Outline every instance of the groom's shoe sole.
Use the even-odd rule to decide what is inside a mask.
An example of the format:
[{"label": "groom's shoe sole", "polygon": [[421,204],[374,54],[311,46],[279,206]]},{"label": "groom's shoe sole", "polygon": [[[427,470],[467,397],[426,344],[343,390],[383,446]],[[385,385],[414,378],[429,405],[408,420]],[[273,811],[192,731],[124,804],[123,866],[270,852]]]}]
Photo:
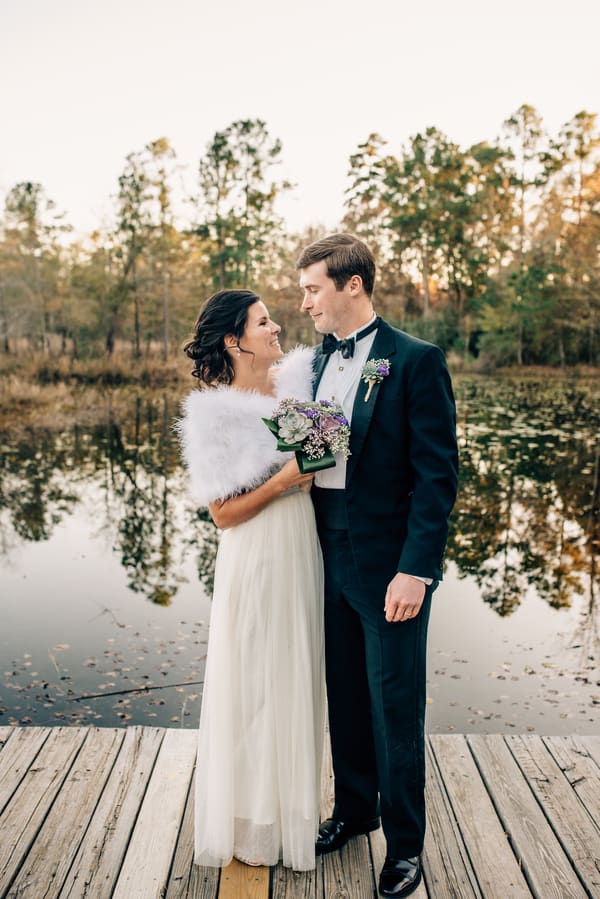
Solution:
[{"label": "groom's shoe sole", "polygon": [[378,829],[381,823],[379,816],[362,821],[356,822],[345,822],[341,820],[332,818],[328,819],[320,825],[319,832],[315,847],[316,856],[321,855],[341,849],[353,836],[364,835]]}]

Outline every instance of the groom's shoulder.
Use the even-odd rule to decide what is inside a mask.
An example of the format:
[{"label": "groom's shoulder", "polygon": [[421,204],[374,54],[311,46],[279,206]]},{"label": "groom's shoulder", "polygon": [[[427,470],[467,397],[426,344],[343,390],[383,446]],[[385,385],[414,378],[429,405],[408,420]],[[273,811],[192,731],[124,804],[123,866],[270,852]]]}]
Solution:
[{"label": "groom's shoulder", "polygon": [[442,353],[441,349],[435,344],[412,335],[394,326],[382,319],[382,326],[392,334],[397,346],[406,351],[410,351],[416,355],[429,352],[435,352]]}]

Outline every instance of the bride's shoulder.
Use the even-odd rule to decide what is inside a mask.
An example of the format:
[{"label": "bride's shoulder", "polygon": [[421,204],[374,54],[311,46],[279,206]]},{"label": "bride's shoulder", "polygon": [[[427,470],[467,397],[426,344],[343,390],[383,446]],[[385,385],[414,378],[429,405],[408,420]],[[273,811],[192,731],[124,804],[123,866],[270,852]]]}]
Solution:
[{"label": "bride's shoulder", "polygon": [[182,401],[184,416],[199,419],[210,420],[227,418],[232,415],[239,416],[240,412],[255,404],[260,404],[260,395],[252,392],[241,391],[228,385],[220,385],[213,387],[208,387],[191,391]]},{"label": "bride's shoulder", "polygon": [[181,406],[182,414],[175,426],[184,444],[204,445],[208,444],[217,446],[227,441],[229,433],[238,431],[242,427],[247,428],[253,419],[260,420],[260,416],[265,414],[265,410],[257,405],[253,395],[245,394],[226,385],[219,386],[194,390],[183,399]]},{"label": "bride's shoulder", "polygon": [[299,344],[287,352],[278,364],[280,368],[284,368],[296,365],[311,363],[315,353],[316,347],[303,345]]},{"label": "bride's shoulder", "polygon": [[263,483],[272,468],[283,462],[272,435],[260,419],[269,416],[274,404],[274,399],[251,391],[243,391],[223,385],[218,387],[194,390],[182,402],[183,416],[175,424],[194,496],[204,506],[216,499],[234,495]]},{"label": "bride's shoulder", "polygon": [[288,352],[279,363],[276,370],[277,390],[278,396],[289,396],[299,399],[312,399],[312,386],[314,378],[313,364],[315,355],[315,348],[299,345]]}]

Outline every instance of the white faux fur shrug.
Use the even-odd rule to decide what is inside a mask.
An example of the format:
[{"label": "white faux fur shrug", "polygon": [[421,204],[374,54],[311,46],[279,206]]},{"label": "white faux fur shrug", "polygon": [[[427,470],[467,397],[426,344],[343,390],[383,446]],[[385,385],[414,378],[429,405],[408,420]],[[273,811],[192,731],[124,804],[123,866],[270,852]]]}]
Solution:
[{"label": "white faux fur shrug", "polygon": [[183,402],[184,415],[177,425],[181,442],[183,458],[190,475],[191,491],[197,502],[204,506],[218,499],[224,499],[260,485],[293,455],[276,450],[276,440],[261,419],[270,417],[277,403],[284,398],[312,400],[313,364],[314,349],[300,346],[287,354],[278,365],[275,399],[256,392],[242,391],[227,385],[192,391]]}]

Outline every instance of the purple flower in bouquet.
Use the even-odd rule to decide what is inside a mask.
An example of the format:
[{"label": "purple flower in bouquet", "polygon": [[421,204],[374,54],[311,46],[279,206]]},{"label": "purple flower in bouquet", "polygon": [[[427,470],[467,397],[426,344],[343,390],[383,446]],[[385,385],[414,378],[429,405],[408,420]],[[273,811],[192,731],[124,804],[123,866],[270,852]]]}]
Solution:
[{"label": "purple flower in bouquet", "polygon": [[334,432],[338,430],[341,424],[334,416],[328,415],[322,415],[320,419],[319,428],[322,433],[329,433]]},{"label": "purple flower in bouquet", "polygon": [[[299,465],[303,464],[307,470],[316,470],[320,467],[327,467],[335,464],[333,454],[340,453],[346,460],[350,454],[349,445],[350,431],[349,424],[340,407],[329,401],[302,402],[291,399],[283,399],[273,412],[271,419],[263,419],[268,427],[278,437],[278,450],[294,450],[299,456]],[[318,466],[319,459],[323,463]]]}]

